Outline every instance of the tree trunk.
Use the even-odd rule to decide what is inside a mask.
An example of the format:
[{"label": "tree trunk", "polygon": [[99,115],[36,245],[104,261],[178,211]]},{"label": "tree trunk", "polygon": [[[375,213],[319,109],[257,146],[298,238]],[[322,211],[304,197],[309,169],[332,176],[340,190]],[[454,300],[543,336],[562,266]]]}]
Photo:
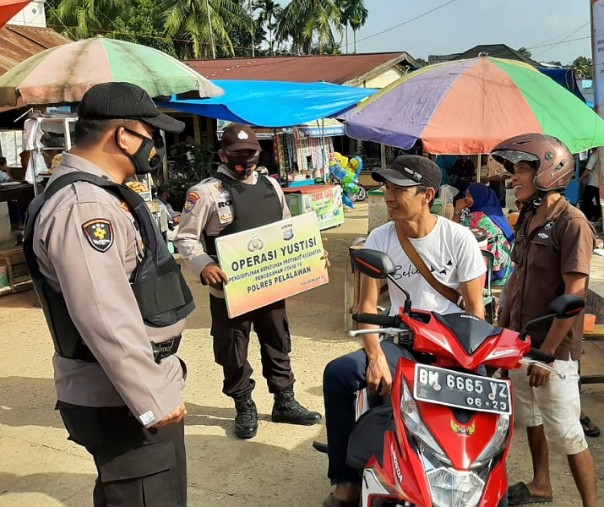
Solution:
[{"label": "tree trunk", "polygon": [[349,51],[348,44],[348,26],[346,23],[345,28],[345,39],[346,49],[346,53],[347,55]]},{"label": "tree trunk", "polygon": [[353,49],[354,54],[358,53],[357,52],[357,48],[356,33],[356,29],[353,29],[353,38],[354,42]]}]

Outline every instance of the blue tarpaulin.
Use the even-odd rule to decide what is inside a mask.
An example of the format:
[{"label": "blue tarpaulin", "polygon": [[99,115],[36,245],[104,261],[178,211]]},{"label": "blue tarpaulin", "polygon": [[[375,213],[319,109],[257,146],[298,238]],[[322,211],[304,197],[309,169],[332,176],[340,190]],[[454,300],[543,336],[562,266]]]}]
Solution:
[{"label": "blue tarpaulin", "polygon": [[210,99],[174,100],[158,103],[159,106],[172,110],[218,119],[234,121],[260,127],[274,128],[295,126],[319,119],[335,116],[375,93],[377,89],[359,88],[320,82],[312,83],[300,83],[276,81],[258,81],[214,80],[213,83],[225,91],[224,95]]},{"label": "blue tarpaulin", "polygon": [[539,67],[538,70],[551,78],[559,84],[570,91],[584,102],[586,102],[576,81],[576,77],[573,69],[565,68],[553,68]]}]

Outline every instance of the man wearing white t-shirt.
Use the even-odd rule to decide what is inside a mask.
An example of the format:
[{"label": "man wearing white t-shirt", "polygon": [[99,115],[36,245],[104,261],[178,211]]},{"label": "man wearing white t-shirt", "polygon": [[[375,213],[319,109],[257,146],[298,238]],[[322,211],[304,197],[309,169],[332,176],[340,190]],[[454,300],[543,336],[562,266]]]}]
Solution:
[{"label": "man wearing white t-shirt", "polygon": [[[464,299],[466,312],[480,318],[484,317],[482,275],[487,271],[477,242],[471,232],[463,226],[430,213],[430,207],[440,183],[441,174],[437,164],[421,156],[404,155],[396,158],[391,167],[371,174],[374,179],[385,184],[385,199],[392,221],[372,231],[366,240],[365,247],[387,253],[397,266],[396,279],[410,294],[414,308],[448,314],[462,311],[458,306],[443,296],[426,281],[418,269],[410,260],[401,246],[400,237],[407,237],[434,277],[444,285],[460,292]],[[357,507],[361,489],[360,474],[346,465],[347,444],[355,421],[354,401],[356,392],[365,387],[384,395],[390,391],[394,371],[398,360],[406,352],[388,340],[380,343],[378,333],[363,336],[363,349],[334,360],[327,365],[324,374],[324,394],[329,463],[328,476],[337,489],[324,500],[323,507]],[[365,313],[376,313],[381,281],[362,276],[358,311]],[[392,315],[398,314],[399,308],[404,305],[405,297],[395,285],[388,281]],[[371,328],[375,326],[360,323],[359,328]]]}]

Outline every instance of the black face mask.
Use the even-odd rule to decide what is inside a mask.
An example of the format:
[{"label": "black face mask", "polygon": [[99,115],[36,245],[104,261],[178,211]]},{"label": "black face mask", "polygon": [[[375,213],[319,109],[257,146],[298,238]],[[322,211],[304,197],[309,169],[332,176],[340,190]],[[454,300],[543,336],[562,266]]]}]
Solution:
[{"label": "black face mask", "polygon": [[[163,159],[166,151],[163,139],[158,130],[154,135],[153,139],[149,138],[129,129],[125,129],[131,134],[143,140],[142,144],[134,154],[131,154],[122,149],[123,153],[127,155],[133,163],[135,167],[135,173],[139,175],[156,172],[161,168]],[[117,129],[116,131],[116,143],[117,141]]]},{"label": "black face mask", "polygon": [[257,166],[259,161],[259,153],[251,156],[247,155],[237,155],[224,153],[227,158],[226,166],[240,178],[243,179],[247,178]]}]

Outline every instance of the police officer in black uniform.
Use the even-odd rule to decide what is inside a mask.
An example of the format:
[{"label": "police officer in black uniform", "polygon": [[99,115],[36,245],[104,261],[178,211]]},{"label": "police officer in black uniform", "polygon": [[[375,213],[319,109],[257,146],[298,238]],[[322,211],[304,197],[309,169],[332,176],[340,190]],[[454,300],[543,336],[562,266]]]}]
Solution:
[{"label": "police officer in black uniform", "polygon": [[232,319],[228,317],[222,286],[228,279],[216,260],[215,241],[217,237],[251,229],[287,218],[291,216],[282,191],[276,180],[259,174],[256,170],[261,149],[254,131],[246,125],[232,123],[224,130],[219,154],[222,163],[215,176],[202,181],[189,190],[175,243],[192,270],[201,277],[202,282],[210,286],[210,303],[215,361],[222,366],[224,375],[223,392],[234,399],[237,413],[235,420],[235,435],[245,440],[256,435],[258,424],[257,410],[251,396],[255,383],[251,377],[252,369],[247,359],[250,332],[252,324],[260,343],[263,373],[270,391],[275,397],[271,421],[311,426],[321,419],[320,413],[307,410],[294,398],[294,377],[289,356],[291,341],[284,300],[277,302]]},{"label": "police officer in black uniform", "polygon": [[84,96],[78,111],[75,146],[63,156],[44,193],[33,201],[28,212],[24,251],[56,350],[53,360],[58,408],[71,440],[85,447],[94,458],[98,474],[93,496],[94,507],[161,507],[186,506],[187,484],[183,418],[186,412],[181,393],[185,384],[185,365],[176,355],[186,318],[194,309],[193,297],[141,197],[122,184],[130,178],[159,169],[165,151],[159,129],[178,133],[185,125],[159,112],[148,94],[138,86],[125,83],[107,83],[94,86]]}]

